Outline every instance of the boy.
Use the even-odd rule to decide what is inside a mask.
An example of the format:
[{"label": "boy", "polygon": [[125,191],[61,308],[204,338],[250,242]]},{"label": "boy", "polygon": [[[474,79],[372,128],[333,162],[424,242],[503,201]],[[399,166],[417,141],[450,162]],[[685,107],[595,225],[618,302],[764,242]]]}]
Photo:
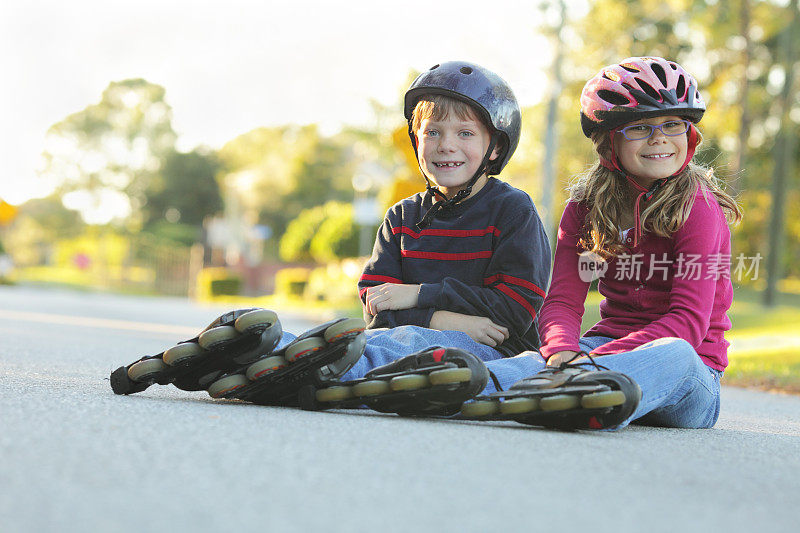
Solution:
[{"label": "boy", "polygon": [[[489,176],[499,173],[511,157],[519,141],[521,114],[513,92],[501,78],[480,66],[463,62],[450,62],[435,66],[417,78],[404,96],[410,136],[428,189],[391,207],[377,235],[374,251],[358,284],[369,329],[363,336],[361,320],[343,320],[321,325],[298,337],[282,331],[274,313],[264,310],[237,310],[220,317],[197,337],[154,356],[148,356],[112,374],[112,387],[117,394],[139,393],[152,383],[170,383],[187,390],[207,389],[213,397],[238,398],[259,403],[295,405],[296,395],[305,385],[331,379],[352,380],[386,370],[386,365],[424,364],[432,346],[448,346],[447,356],[473,369],[468,396],[479,393],[486,384],[487,368],[480,362],[500,359],[540,347],[535,321],[545,295],[550,269],[550,248],[540,219],[529,195]],[[530,367],[529,357],[516,358],[496,369],[488,364],[495,386],[511,384],[508,377],[520,373],[514,366]],[[402,400],[397,410],[408,408]],[[444,357],[434,350],[437,362]]]},{"label": "boy", "polygon": [[550,271],[550,248],[541,222],[530,196],[489,175],[498,174],[511,158],[519,140],[521,119],[519,107],[510,88],[499,76],[477,65],[463,62],[449,62],[435,66],[415,79],[405,96],[404,113],[409,125],[409,134],[428,190],[392,205],[379,230],[372,255],[358,284],[368,328],[366,354],[344,378],[360,377],[370,369],[432,345],[465,349],[487,361],[539,348],[536,318],[544,297]]}]

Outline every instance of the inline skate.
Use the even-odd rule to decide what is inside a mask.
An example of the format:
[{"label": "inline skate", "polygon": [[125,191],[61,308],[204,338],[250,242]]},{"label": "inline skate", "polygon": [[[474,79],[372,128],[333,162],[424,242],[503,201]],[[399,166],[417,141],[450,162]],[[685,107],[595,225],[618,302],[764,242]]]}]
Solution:
[{"label": "inline skate", "polygon": [[223,374],[246,366],[273,350],[280,340],[282,334],[280,322],[275,312],[265,309],[252,308],[231,311],[220,316],[193,338],[182,342],[158,354],[144,357],[128,365],[116,369],[109,377],[114,394],[131,394],[143,391],[153,384],[167,385],[171,383],[180,389],[189,391],[204,390]]},{"label": "inline skate", "polygon": [[[463,418],[477,420],[512,420],[524,424],[565,429],[600,429],[616,427],[633,414],[641,399],[641,388],[627,376],[598,365],[589,357],[590,363],[596,368],[592,371],[570,361],[558,367],[549,367],[530,377],[520,380],[508,390],[477,397],[464,405],[459,416]],[[576,358],[588,354],[580,353]]]},{"label": "inline skate", "polygon": [[297,392],[305,386],[312,386],[338,379],[355,364],[362,355],[366,345],[365,324],[362,319],[351,318],[334,320],[316,327],[304,333],[279,350],[270,353],[244,367],[220,377],[208,385],[208,392],[214,398],[236,399],[263,405],[298,406]]},{"label": "inline skate", "polygon": [[395,413],[404,416],[450,416],[458,413],[463,403],[481,392],[486,386],[489,374],[483,362],[471,353],[453,348],[432,347],[423,351],[403,357],[391,363],[373,369],[360,379],[342,382],[330,381],[302,388],[299,393],[300,407],[307,410],[359,407],[363,405],[380,412]]}]

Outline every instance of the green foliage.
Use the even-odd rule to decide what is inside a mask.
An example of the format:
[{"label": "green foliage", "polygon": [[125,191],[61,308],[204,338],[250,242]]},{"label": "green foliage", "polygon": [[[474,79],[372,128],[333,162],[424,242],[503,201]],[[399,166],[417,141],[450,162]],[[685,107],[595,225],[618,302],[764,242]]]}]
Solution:
[{"label": "green foliage", "polygon": [[310,244],[310,252],[315,261],[323,263],[349,257],[356,257],[359,252],[359,229],[354,221],[352,204],[328,203],[329,214],[323,222]]},{"label": "green foliage", "polygon": [[354,161],[346,139],[341,136],[327,138],[320,135],[316,125],[304,126],[287,126],[272,128],[260,128],[247,133],[227,143],[219,152],[219,156],[224,165],[223,179],[234,200],[245,213],[254,213],[258,222],[271,227],[276,238],[283,234],[289,222],[298,216],[301,210],[333,200],[344,200],[352,198],[351,178],[354,171]]},{"label": "green foliage", "polygon": [[324,263],[347,257],[354,257],[358,255],[359,238],[358,227],[354,222],[352,204],[340,202],[329,202],[324,205],[303,210],[298,217],[290,223],[280,242],[280,256],[282,260],[292,262],[304,262],[313,261]]},{"label": "green foliage", "polygon": [[291,222],[280,240],[279,255],[282,260],[289,262],[308,262],[313,260],[310,249],[311,242],[316,232],[328,215],[325,206],[318,206],[302,211],[297,218]]},{"label": "green foliage", "polygon": [[301,297],[304,295],[308,282],[311,269],[299,267],[293,268],[285,268],[278,271],[275,276],[275,291],[277,295],[287,297]]},{"label": "green foliage", "polygon": [[241,293],[242,281],[241,276],[226,268],[215,267],[202,269],[198,274],[197,279],[197,294],[199,299],[208,299],[216,296],[229,295],[237,295]]},{"label": "green foliage", "polygon": [[[162,166],[164,157],[173,150],[176,136],[171,125],[171,108],[164,102],[165,89],[140,78],[110,83],[99,103],[93,104],[53,125],[47,133],[44,173],[59,181],[61,193],[82,193],[84,200],[89,197],[97,208],[107,204],[110,198],[130,205],[128,212],[116,214],[115,218],[127,218],[127,222],[135,227],[141,224],[140,209],[146,202],[145,193],[150,181]],[[94,222],[104,223],[112,219],[108,213],[98,208],[84,212],[84,217]]]},{"label": "green foliage", "polygon": [[189,153],[171,152],[165,156],[163,169],[151,179],[145,191],[146,203],[144,207],[145,228],[165,222],[174,224],[178,222],[199,228],[205,218],[222,210],[223,204],[219,186],[215,177],[222,165],[214,154],[199,150],[195,150]]},{"label": "green foliage", "polygon": [[201,240],[201,229],[197,226],[179,223],[173,223],[163,220],[152,224],[147,228],[146,233],[153,236],[154,239],[161,242],[166,245],[177,244],[181,246],[189,247]]}]

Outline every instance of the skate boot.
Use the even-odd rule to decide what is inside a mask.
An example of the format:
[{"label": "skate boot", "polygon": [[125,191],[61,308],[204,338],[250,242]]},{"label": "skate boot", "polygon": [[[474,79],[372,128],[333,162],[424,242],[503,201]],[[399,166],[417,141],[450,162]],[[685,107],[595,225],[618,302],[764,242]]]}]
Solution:
[{"label": "skate boot", "polygon": [[363,405],[380,412],[395,413],[405,416],[448,416],[458,413],[463,403],[477,395],[485,388],[488,378],[488,372],[483,362],[476,356],[460,349],[433,347],[418,353],[406,356],[370,371],[363,378],[351,381],[325,384],[321,387],[307,387],[300,391],[300,404],[303,409],[316,410],[335,408],[351,408]]},{"label": "skate boot", "polygon": [[315,386],[339,378],[356,363],[363,353],[366,345],[365,324],[362,319],[351,318],[334,320],[316,327],[304,333],[282,348],[236,371],[219,378],[209,385],[208,392],[214,398],[237,399],[264,405],[298,406],[298,391],[305,386]]},{"label": "skate boot", "polygon": [[[595,370],[589,370],[571,362],[564,363],[559,367],[550,367],[528,378],[518,381],[509,390],[478,397],[473,401],[464,405],[460,413],[463,418],[479,420],[512,420],[525,424],[565,429],[595,429],[612,428],[624,422],[635,410],[641,398],[641,388],[626,375],[612,371],[596,363],[589,356],[590,364],[594,365]],[[588,355],[580,352],[573,360]]]},{"label": "skate boot", "polygon": [[170,383],[181,389],[189,391],[204,390],[216,379],[224,373],[235,371],[257,360],[265,353],[270,353],[281,339],[281,325],[275,312],[264,309],[252,308],[232,311],[219,316],[197,336],[156,355],[146,356],[131,364],[117,369],[110,376],[112,390],[117,394],[130,394],[143,391],[153,384],[166,385]]}]

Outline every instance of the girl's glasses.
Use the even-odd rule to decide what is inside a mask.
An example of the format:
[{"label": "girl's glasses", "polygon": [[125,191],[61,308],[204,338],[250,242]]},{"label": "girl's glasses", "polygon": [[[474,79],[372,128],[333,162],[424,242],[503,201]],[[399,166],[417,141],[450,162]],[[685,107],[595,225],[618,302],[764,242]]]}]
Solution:
[{"label": "girl's glasses", "polygon": [[676,121],[669,121],[659,125],[643,124],[638,124],[622,128],[620,131],[627,140],[639,140],[646,139],[653,135],[656,129],[660,130],[665,136],[678,136],[687,132],[690,124],[688,120],[680,120]]}]

